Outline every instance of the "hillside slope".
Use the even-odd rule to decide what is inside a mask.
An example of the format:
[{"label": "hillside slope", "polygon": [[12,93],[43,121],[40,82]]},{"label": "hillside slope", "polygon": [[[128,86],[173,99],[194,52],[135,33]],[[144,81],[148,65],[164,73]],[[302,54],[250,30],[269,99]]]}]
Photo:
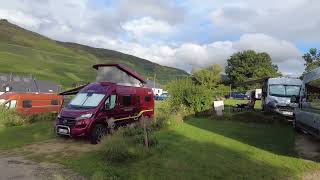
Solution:
[{"label": "hillside slope", "polygon": [[27,30],[13,24],[12,24],[5,20],[0,20],[0,72],[26,73],[35,75],[39,79],[43,79],[52,80],[62,84],[65,87],[70,87],[74,84],[84,82],[89,82],[95,80],[95,70],[91,66],[98,63],[120,63],[126,65],[142,75],[146,78],[153,78],[155,73],[157,76],[157,80],[161,83],[165,83],[172,79],[183,76],[188,75],[186,72],[178,69],[162,66],[140,58],[114,51],[96,48],[73,43],[65,43],[52,40],[41,35]]}]

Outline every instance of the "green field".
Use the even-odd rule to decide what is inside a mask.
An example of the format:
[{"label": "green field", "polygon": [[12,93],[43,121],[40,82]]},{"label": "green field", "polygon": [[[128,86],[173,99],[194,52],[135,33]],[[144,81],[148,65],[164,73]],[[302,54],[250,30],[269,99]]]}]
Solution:
[{"label": "green field", "polygon": [[[26,157],[38,161],[42,161],[60,163],[80,174],[87,178],[118,179],[254,179],[301,179],[308,173],[320,170],[320,164],[315,162],[304,160],[298,157],[294,147],[295,145],[295,133],[289,125],[274,123],[276,124],[260,123],[245,123],[237,117],[258,118],[256,122],[263,121],[263,119],[268,117],[257,110],[256,112],[232,112],[232,120],[218,120],[215,118],[203,118],[189,117],[182,123],[171,125],[167,128],[155,132],[154,136],[158,141],[157,145],[151,148],[148,155],[129,159],[119,163],[108,161],[103,152],[93,146],[86,146],[86,152],[72,150],[72,148],[64,150],[60,148],[58,152],[52,152],[47,154],[43,151],[39,154],[32,152]],[[44,121],[17,127],[0,128],[0,150],[8,150],[14,148],[18,148],[23,151],[24,146],[55,138],[52,127],[52,121]],[[69,140],[67,146],[79,147],[89,142],[78,141],[70,142]],[[236,104],[241,101],[226,101],[226,105]]]},{"label": "green field", "polygon": [[87,153],[80,156],[64,160],[63,164],[72,169],[87,177],[91,177],[99,175],[109,178],[122,179],[227,179],[300,179],[304,173],[315,170],[320,168],[320,164],[296,158],[296,154],[294,150],[294,133],[290,127],[282,125],[254,124],[252,123],[248,124],[239,122],[220,121],[198,118],[191,118],[184,123],[174,126],[167,130],[159,131],[156,135],[160,145],[152,150],[152,155],[147,158],[116,164],[109,162],[103,157],[99,151]]},{"label": "green field", "polygon": [[31,74],[39,79],[56,81],[66,87],[71,87],[75,83],[82,83],[94,81],[96,75],[95,71],[92,67],[92,65],[100,63],[117,63],[124,64],[141,74],[146,78],[153,78],[155,73],[157,76],[158,82],[165,83],[172,79],[179,77],[188,75],[187,73],[181,70],[159,65],[143,59],[128,55],[115,51],[94,48],[77,44],[57,42],[41,35],[24,29],[14,25],[4,20],[0,20],[0,73],[12,73]]},{"label": "green field", "polygon": [[0,150],[4,150],[9,149],[21,147],[37,142],[43,141],[49,139],[54,138],[55,136],[53,129],[53,122],[51,121],[45,121],[43,122],[38,122],[33,124],[23,125],[25,126],[7,127],[8,128],[2,127],[0,129]]}]

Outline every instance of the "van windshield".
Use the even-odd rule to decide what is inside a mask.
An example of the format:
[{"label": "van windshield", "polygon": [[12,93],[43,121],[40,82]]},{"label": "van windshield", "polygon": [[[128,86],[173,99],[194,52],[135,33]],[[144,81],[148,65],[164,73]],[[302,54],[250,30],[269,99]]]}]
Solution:
[{"label": "van windshield", "polygon": [[294,96],[298,96],[300,92],[300,86],[296,85],[270,85],[269,87],[270,91],[270,95],[272,96],[289,97]]},{"label": "van windshield", "polygon": [[88,93],[78,93],[71,101],[68,106],[70,108],[76,108],[91,109],[97,107],[102,100],[105,96],[104,94]]}]

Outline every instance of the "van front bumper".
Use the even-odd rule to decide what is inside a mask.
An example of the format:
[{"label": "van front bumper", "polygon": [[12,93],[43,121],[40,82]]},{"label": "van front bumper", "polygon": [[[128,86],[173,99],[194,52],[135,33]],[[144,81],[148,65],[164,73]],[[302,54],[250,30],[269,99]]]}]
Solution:
[{"label": "van front bumper", "polygon": [[57,125],[55,129],[56,129],[56,133],[59,135],[63,135],[73,137],[83,137],[87,135],[87,128],[71,128],[68,126],[61,125]]}]

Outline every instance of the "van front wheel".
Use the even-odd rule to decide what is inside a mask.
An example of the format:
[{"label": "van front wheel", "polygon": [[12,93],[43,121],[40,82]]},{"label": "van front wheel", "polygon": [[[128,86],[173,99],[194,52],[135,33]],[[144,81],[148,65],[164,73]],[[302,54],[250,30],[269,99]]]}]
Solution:
[{"label": "van front wheel", "polygon": [[92,130],[91,134],[90,139],[91,144],[99,144],[104,136],[106,135],[107,131],[107,130],[106,126],[105,126],[101,124],[97,124]]}]

